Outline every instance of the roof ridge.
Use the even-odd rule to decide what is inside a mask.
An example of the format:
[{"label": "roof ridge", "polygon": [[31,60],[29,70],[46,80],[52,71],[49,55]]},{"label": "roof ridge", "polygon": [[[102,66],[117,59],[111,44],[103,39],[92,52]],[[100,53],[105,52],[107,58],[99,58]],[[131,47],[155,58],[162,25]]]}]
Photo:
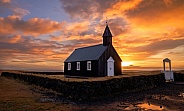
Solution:
[{"label": "roof ridge", "polygon": [[93,47],[101,45],[104,45],[102,44],[98,44],[96,45],[88,46],[75,49],[76,50],[86,48]]}]

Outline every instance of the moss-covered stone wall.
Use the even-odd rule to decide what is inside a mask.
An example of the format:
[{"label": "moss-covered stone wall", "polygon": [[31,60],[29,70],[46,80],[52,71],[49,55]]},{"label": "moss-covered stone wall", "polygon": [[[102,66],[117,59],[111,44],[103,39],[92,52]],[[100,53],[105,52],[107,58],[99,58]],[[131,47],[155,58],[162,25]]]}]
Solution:
[{"label": "moss-covered stone wall", "polygon": [[184,82],[184,74],[182,73],[174,72],[174,81],[180,82]]},{"label": "moss-covered stone wall", "polygon": [[60,93],[64,96],[71,99],[76,100],[90,100],[102,98],[115,95],[116,94],[133,92],[145,90],[150,89],[163,84],[165,83],[164,74],[151,75],[143,76],[124,77],[120,78],[113,78],[108,80],[102,81],[87,81],[77,82],[65,81],[57,79],[53,79],[46,77],[38,77],[40,76],[22,74],[7,72],[3,72],[2,75],[3,76],[21,80],[29,83],[30,84],[35,84],[35,85],[50,89],[51,89]]}]

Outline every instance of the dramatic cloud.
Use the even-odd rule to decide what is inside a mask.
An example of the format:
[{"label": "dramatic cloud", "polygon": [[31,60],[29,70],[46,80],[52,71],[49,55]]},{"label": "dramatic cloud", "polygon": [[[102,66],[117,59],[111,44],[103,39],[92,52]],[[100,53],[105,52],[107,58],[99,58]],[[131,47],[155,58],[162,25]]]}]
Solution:
[{"label": "dramatic cloud", "polygon": [[50,40],[53,41],[62,41],[62,36],[56,37],[58,36],[49,35],[51,36]]},{"label": "dramatic cloud", "polygon": [[179,39],[177,40],[165,40],[157,42],[152,43],[148,45],[136,47],[135,48],[131,48],[130,47],[129,52],[143,52],[154,53],[158,53],[159,51],[171,49],[184,45],[184,39]]},{"label": "dramatic cloud", "polygon": [[0,27],[1,31],[0,29],[0,34],[11,34],[9,33],[16,34],[33,35],[37,36],[41,34],[46,34],[51,33],[56,31],[61,30],[62,26],[65,23],[58,23],[58,22],[47,19],[37,18],[32,18],[26,21],[15,16],[9,16],[5,18],[1,17],[0,18]]},{"label": "dramatic cloud", "polygon": [[4,36],[0,36],[0,42],[14,43],[16,43],[22,41],[22,36],[20,35],[11,35],[7,36],[3,35]]},{"label": "dramatic cloud", "polygon": [[85,32],[88,31],[89,27],[90,29],[89,25],[90,25],[89,21],[83,21],[85,22],[80,22],[76,23],[78,22],[69,23],[65,26],[66,27],[62,29],[62,31],[63,35],[67,35],[68,37],[74,35],[74,36],[79,35],[80,35]]},{"label": "dramatic cloud", "polygon": [[173,1],[174,0],[164,0],[165,4],[168,6],[172,5]]},{"label": "dramatic cloud", "polygon": [[21,18],[24,16],[25,16],[27,15],[31,13],[27,10],[17,7],[13,9],[13,15],[15,15]]},{"label": "dramatic cloud", "polygon": [[[184,6],[182,5],[184,2],[182,4],[181,2],[183,1],[177,0],[179,1],[175,1],[172,6],[168,7],[161,2],[153,2],[149,5],[144,7],[139,7],[138,6],[139,10],[129,11],[126,15],[131,22],[137,25],[139,25],[139,27],[148,28],[155,28],[157,26],[164,28],[169,28],[170,25],[170,28],[178,26],[181,27],[181,24],[183,24],[183,20],[184,16],[181,13],[184,8]],[[142,3],[146,2],[148,1],[145,1]]]},{"label": "dramatic cloud", "polygon": [[103,12],[105,11],[118,1],[119,0],[104,0],[106,1],[98,0],[92,0],[94,1],[88,0],[73,0],[72,2],[67,0],[60,0],[64,9],[71,17],[72,18],[85,18],[89,19],[90,17],[95,18],[101,18]]},{"label": "dramatic cloud", "polygon": [[[17,68],[22,64],[24,64],[24,66],[31,67],[35,68],[34,65],[38,66],[43,66],[47,67],[50,64],[53,69],[54,65],[56,67],[62,69],[61,65],[65,58],[66,54],[68,54],[68,51],[61,50],[63,49],[63,45],[57,45],[57,43],[50,41],[45,40],[35,39],[32,37],[24,37],[21,42],[15,43],[0,42],[1,56],[0,54],[1,60],[1,64],[2,62],[4,63],[2,67],[6,66],[6,65],[10,64],[13,66],[11,67]],[[51,63],[56,63],[53,65],[51,65]],[[41,67],[39,68],[42,69]],[[61,63],[58,63],[59,62]]]},{"label": "dramatic cloud", "polygon": [[[42,69],[63,69],[63,61],[77,48],[98,44],[102,44],[102,35],[106,25],[108,24],[113,35],[113,45],[119,54],[123,61],[132,65],[131,68],[152,67],[162,67],[162,60],[167,57],[171,59],[174,67],[179,68],[183,68],[184,48],[184,16],[183,12],[184,8],[184,0],[104,0],[63,0],[48,2],[49,3],[39,5],[39,10],[34,3],[26,1],[18,3],[18,1],[8,0],[0,0],[0,12],[4,15],[0,17],[0,48],[2,53],[0,55],[0,64],[4,64],[0,67],[18,68],[21,67],[24,69],[34,69],[38,67]],[[57,3],[58,7],[53,7],[56,9],[60,9],[60,14],[53,12],[51,15],[48,11],[48,14],[40,13],[41,10],[51,10],[50,3]],[[34,5],[34,9],[30,6]],[[47,18],[55,18],[53,19],[49,19]]]},{"label": "dramatic cloud", "polygon": [[16,16],[21,18],[22,17],[29,14],[31,13],[27,10],[22,8],[17,4],[14,3],[14,5],[11,0],[0,0],[0,12],[3,13],[4,13],[8,10],[12,12],[12,14]]},{"label": "dramatic cloud", "polygon": [[120,1],[115,4],[111,7],[109,7],[106,11],[105,16],[110,17],[108,18],[122,17],[120,16],[124,15],[125,10],[126,11],[132,10],[136,8],[137,8],[137,6],[144,0],[130,0],[132,1],[128,0],[124,0],[126,1]]}]

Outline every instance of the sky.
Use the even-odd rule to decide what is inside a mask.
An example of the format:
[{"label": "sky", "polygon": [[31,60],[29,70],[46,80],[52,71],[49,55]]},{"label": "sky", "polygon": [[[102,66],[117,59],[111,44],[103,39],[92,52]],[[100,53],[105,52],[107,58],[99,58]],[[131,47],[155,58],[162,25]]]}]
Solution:
[{"label": "sky", "polygon": [[77,48],[98,44],[102,44],[102,35],[106,25],[106,20],[113,35],[113,45],[121,58],[123,62],[121,67],[124,69],[162,69],[163,65],[162,60],[168,57],[171,61],[173,70],[178,69],[184,69],[184,0],[0,0],[0,69],[27,70],[54,71],[59,70],[63,70],[64,60]]}]

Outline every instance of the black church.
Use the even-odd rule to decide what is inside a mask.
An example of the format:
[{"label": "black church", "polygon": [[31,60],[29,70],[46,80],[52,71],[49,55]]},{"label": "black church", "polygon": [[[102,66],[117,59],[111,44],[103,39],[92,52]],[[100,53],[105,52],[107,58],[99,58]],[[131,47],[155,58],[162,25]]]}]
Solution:
[{"label": "black church", "polygon": [[75,50],[64,62],[64,75],[73,76],[95,77],[111,76],[120,75],[121,73],[121,63],[122,61],[112,44],[112,37],[113,37],[109,28],[107,24],[106,27],[102,37],[103,37],[103,44],[100,44],[87,47],[84,47],[76,49]]}]

